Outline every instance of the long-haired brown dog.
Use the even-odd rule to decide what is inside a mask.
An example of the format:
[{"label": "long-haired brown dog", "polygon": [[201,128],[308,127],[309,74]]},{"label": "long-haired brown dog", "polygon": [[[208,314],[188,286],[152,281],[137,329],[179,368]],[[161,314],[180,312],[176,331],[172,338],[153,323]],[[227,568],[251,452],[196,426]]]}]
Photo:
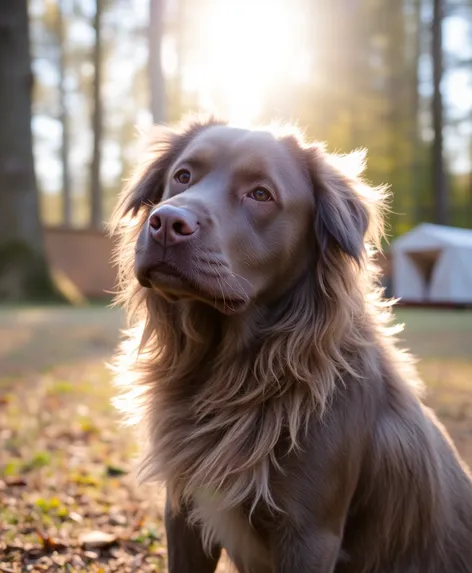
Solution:
[{"label": "long-haired brown dog", "polygon": [[214,571],[223,546],[241,573],[472,573],[472,486],[470,477],[443,428],[419,399],[421,384],[408,356],[396,348],[388,328],[389,308],[381,304],[368,241],[380,241],[384,190],[369,187],[360,178],[363,156],[333,157],[317,144],[308,145],[291,132],[236,129],[214,120],[189,122],[179,130],[161,129],[152,151],[124,191],[115,215],[114,230],[119,234],[120,300],[126,307],[133,326],[115,362],[116,378],[128,388],[122,404],[143,428],[146,445],[141,468],[143,479],[164,481],[167,488],[166,524],[170,573],[209,573]]}]

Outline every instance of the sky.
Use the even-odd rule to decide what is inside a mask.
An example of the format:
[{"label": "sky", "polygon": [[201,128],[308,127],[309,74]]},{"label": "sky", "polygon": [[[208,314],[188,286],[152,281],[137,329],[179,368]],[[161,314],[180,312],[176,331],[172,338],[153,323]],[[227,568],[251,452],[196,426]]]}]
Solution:
[{"label": "sky", "polygon": [[[461,69],[448,74],[444,86],[444,96],[445,102],[450,110],[450,115],[454,117],[470,117],[469,121],[459,126],[453,127],[446,130],[447,144],[451,167],[455,172],[466,173],[471,170],[471,160],[472,152],[471,148],[472,130],[472,74],[470,69]],[[467,58],[472,62],[472,33],[466,20],[460,17],[448,18],[444,31],[444,47],[448,53],[457,55],[463,58]]]}]

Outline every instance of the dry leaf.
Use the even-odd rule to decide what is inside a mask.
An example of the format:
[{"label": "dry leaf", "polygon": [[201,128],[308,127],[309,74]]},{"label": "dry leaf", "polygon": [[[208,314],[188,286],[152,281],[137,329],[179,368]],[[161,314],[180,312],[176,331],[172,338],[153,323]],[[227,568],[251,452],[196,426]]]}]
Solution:
[{"label": "dry leaf", "polygon": [[83,521],[83,517],[79,513],[72,511],[70,513],[69,511],[68,518],[71,520],[77,523],[81,523]]},{"label": "dry leaf", "polygon": [[112,465],[108,465],[106,471],[108,476],[112,477],[116,477],[126,475],[128,472],[124,469],[118,466]]},{"label": "dry leaf", "polygon": [[87,549],[97,549],[109,547],[117,541],[117,537],[115,535],[103,532],[98,530],[87,532],[80,536],[79,541],[82,546]]},{"label": "dry leaf", "polygon": [[18,477],[8,477],[4,480],[6,485],[10,487],[24,487],[28,485],[28,483],[26,479],[22,477],[16,476]]},{"label": "dry leaf", "polygon": [[54,539],[47,534],[42,532],[40,529],[36,529],[36,532],[41,542],[42,547],[45,552],[50,553],[54,551],[62,550],[68,547],[63,543],[55,541]]},{"label": "dry leaf", "polygon": [[110,513],[108,520],[110,524],[110,525],[117,526],[123,526],[127,524],[127,520],[125,516],[119,513],[112,513],[111,515]]},{"label": "dry leaf", "polygon": [[99,552],[95,551],[85,551],[84,554],[84,556],[88,559],[93,561],[94,560],[98,559],[99,555],[100,556]]}]

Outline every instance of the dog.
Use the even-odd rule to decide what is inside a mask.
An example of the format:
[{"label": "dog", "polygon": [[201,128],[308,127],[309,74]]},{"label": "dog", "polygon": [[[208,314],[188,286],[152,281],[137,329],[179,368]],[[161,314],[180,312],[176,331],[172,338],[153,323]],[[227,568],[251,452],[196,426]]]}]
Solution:
[{"label": "dog", "polygon": [[112,232],[118,235],[119,303],[125,306],[131,325],[114,362],[115,381],[124,388],[118,405],[143,432],[143,456],[138,470],[142,480],[165,482],[167,497],[165,515],[169,573],[210,573],[215,571],[223,547],[240,573],[472,573],[472,484],[470,474],[434,413],[422,404],[422,385],[409,355],[397,347],[389,303],[383,301],[374,260],[382,235],[387,189],[370,185],[363,180],[364,153],[333,156],[319,143],[306,143],[298,132],[283,126],[249,130],[234,127],[214,118],[195,118],[176,128],[158,127],[153,145],[121,194],[112,222]]}]

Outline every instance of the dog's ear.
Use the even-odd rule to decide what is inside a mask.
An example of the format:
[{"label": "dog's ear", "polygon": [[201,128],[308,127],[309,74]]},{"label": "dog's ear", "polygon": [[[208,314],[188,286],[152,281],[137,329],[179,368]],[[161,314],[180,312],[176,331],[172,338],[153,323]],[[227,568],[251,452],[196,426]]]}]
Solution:
[{"label": "dog's ear", "polygon": [[319,244],[321,256],[325,257],[329,249],[334,248],[340,250],[360,264],[364,257],[366,240],[370,239],[377,243],[381,238],[383,227],[383,221],[379,207],[385,194],[382,188],[375,189],[364,183],[360,177],[365,165],[365,151],[357,151],[347,155],[330,155],[319,145],[314,145],[305,150],[309,155],[309,169],[315,196],[315,231]]},{"label": "dog's ear", "polygon": [[218,125],[224,123],[212,117],[203,119],[201,117],[191,120],[185,120],[180,127],[175,129],[165,126],[155,126],[152,131],[146,155],[137,167],[125,186],[118,201],[111,219],[110,225],[112,232],[118,227],[123,219],[128,215],[131,219],[135,217],[143,207],[147,208],[160,202],[164,191],[166,176],[168,170],[191,141],[205,129],[213,125]]},{"label": "dog's ear", "polygon": [[144,204],[157,203],[161,200],[164,190],[166,173],[179,154],[180,148],[179,141],[184,139],[186,135],[180,135],[171,128],[164,126],[155,126],[150,136],[151,141],[144,156],[124,188],[119,203],[118,208],[122,217],[129,214],[134,218]]}]

